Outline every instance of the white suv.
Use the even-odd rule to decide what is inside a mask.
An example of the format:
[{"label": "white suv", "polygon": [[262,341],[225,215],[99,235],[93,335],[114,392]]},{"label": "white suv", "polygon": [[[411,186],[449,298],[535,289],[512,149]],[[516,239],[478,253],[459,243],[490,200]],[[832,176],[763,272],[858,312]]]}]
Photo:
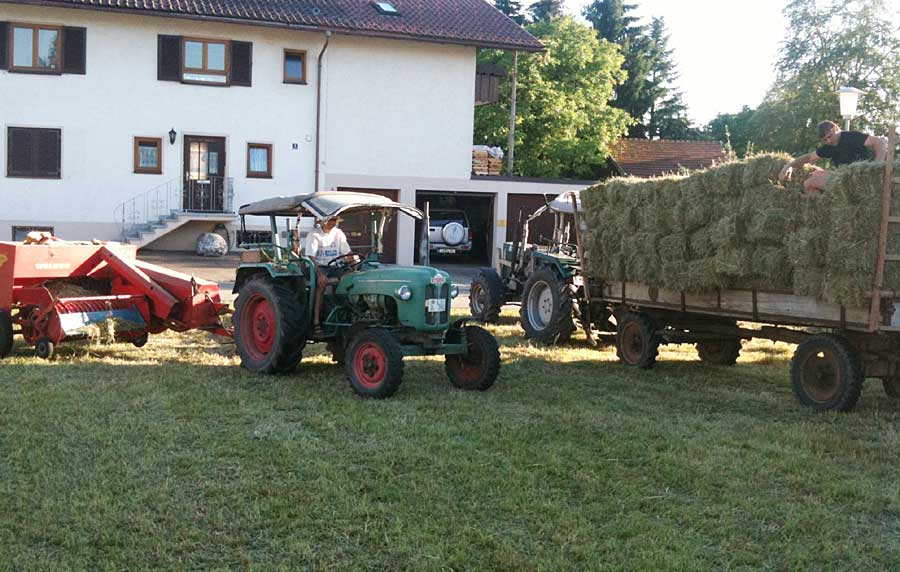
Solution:
[{"label": "white suv", "polygon": [[429,238],[430,250],[438,254],[459,254],[468,253],[472,247],[472,232],[465,212],[457,209],[435,209],[430,212]]}]

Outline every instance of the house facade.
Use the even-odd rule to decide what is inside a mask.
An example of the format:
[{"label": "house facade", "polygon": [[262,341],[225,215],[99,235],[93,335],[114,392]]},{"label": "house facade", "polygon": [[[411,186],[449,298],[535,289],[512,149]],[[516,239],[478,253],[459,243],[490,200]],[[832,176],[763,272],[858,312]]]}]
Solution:
[{"label": "house facade", "polygon": [[[109,0],[0,1],[0,196],[0,239],[18,238],[29,229],[47,229],[66,239],[126,239],[148,249],[191,250],[198,233],[218,229],[234,242],[237,206],[267,197],[310,193],[319,190],[369,189],[408,203],[421,202],[421,193],[475,194],[491,197],[491,243],[503,242],[510,193],[553,193],[580,185],[533,185],[521,190],[501,181],[480,181],[470,177],[476,54],[479,47],[537,51],[539,42],[481,0],[396,0],[392,2],[295,0],[271,5],[245,0],[211,0],[205,3],[161,2],[122,4]],[[416,233],[412,221],[399,220],[393,253],[399,262],[412,263]]]}]

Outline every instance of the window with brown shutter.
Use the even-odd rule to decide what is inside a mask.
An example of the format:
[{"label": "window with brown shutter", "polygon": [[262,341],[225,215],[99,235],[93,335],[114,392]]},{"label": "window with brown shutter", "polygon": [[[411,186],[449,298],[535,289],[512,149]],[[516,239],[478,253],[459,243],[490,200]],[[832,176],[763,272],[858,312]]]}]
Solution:
[{"label": "window with brown shutter", "polygon": [[8,70],[15,72],[40,73],[58,74],[62,73],[62,55],[61,50],[62,28],[55,26],[11,23],[8,30],[9,40]]},{"label": "window with brown shutter", "polygon": [[186,83],[195,83],[219,85],[227,85],[229,81],[230,61],[230,47],[229,42],[189,38],[182,38],[182,81]]},{"label": "window with brown shutter", "polygon": [[134,137],[134,173],[141,174],[162,174],[162,138],[140,137]]},{"label": "window with brown shutter", "polygon": [[247,164],[247,178],[272,178],[272,144],[248,143]]},{"label": "window with brown shutter", "polygon": [[252,43],[226,40],[216,40],[163,35],[158,35],[157,79],[161,81],[171,81],[194,84],[221,86],[241,86],[250,87],[252,83]]},{"label": "window with brown shutter", "polygon": [[61,129],[47,129],[8,127],[7,132],[7,177],[61,179]]}]

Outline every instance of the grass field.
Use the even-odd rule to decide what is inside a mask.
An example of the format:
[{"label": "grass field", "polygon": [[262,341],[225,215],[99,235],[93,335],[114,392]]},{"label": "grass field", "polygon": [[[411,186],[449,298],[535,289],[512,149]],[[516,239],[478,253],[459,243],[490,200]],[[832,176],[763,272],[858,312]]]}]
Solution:
[{"label": "grass field", "polygon": [[654,372],[629,370],[616,363],[613,348],[597,350],[578,344],[550,350],[524,344],[509,313],[503,324],[492,329],[502,343],[503,367],[497,386],[483,394],[452,390],[438,358],[408,360],[404,386],[393,400],[377,402],[354,398],[342,373],[318,347],[312,347],[297,375],[259,378],[240,369],[231,349],[201,335],[156,337],[141,351],[128,346],[62,348],[54,362],[37,360],[26,347],[0,365],[0,570],[44,571],[237,570],[481,571],[688,570],[870,571],[900,569],[900,404],[888,400],[877,383],[868,383],[855,413],[818,416],[799,407],[786,382],[791,346],[766,342],[748,343],[736,368],[705,367],[688,346],[665,349]]}]

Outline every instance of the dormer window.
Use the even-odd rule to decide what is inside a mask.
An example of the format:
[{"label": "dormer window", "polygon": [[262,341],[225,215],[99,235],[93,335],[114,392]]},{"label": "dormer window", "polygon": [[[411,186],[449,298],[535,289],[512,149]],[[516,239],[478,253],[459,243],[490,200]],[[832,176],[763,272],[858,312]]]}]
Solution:
[{"label": "dormer window", "polygon": [[377,11],[382,14],[386,15],[399,16],[400,14],[396,7],[392,3],[384,1],[377,1],[373,3],[373,4]]}]

